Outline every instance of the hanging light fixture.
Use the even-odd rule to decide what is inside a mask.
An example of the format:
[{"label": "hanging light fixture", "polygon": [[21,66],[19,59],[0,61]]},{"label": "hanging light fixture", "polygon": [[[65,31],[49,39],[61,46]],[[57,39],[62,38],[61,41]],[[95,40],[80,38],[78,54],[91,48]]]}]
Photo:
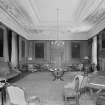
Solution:
[{"label": "hanging light fixture", "polygon": [[64,45],[64,41],[60,40],[59,39],[59,32],[60,34],[59,27],[59,8],[57,8],[57,29],[56,27],[57,31],[56,30],[57,34],[57,40],[51,42],[51,44],[55,47],[63,47]]}]

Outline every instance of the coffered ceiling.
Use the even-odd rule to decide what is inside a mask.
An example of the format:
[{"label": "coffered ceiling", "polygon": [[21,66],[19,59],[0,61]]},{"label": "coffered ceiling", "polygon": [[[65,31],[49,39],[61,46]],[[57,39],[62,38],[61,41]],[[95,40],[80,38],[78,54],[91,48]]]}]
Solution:
[{"label": "coffered ceiling", "polygon": [[[58,36],[57,37],[58,26],[59,28],[59,39],[62,40],[86,40],[96,34],[105,27],[105,21],[104,23],[105,13],[105,0],[0,0],[0,21],[13,30],[19,34],[30,40],[56,40]],[[58,13],[57,10],[57,9],[59,9]]]}]

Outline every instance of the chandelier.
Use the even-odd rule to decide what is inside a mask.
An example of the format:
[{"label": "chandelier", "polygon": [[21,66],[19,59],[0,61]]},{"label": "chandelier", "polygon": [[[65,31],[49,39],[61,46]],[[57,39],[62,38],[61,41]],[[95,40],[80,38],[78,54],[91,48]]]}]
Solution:
[{"label": "chandelier", "polygon": [[53,45],[53,47],[58,47],[56,48],[60,47],[63,47],[64,45],[64,41],[63,40],[59,40],[59,32],[60,34],[59,29],[59,8],[57,8],[57,29],[56,27],[57,31],[57,40],[55,40],[51,41],[51,45]]}]

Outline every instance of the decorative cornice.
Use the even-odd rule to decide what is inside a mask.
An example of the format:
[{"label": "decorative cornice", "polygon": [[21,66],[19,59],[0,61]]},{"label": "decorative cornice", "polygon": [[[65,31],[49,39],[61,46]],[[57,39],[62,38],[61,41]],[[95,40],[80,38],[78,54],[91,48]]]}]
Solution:
[{"label": "decorative cornice", "polygon": [[27,19],[25,15],[24,17],[24,13],[22,13],[22,11],[17,7],[16,6],[14,3],[8,0],[0,0],[0,7],[9,15],[14,19],[15,19],[15,22],[16,20],[18,24],[22,27],[27,29],[33,27],[32,21],[29,20],[31,19]]},{"label": "decorative cornice", "polygon": [[[16,1],[10,0],[0,0],[0,12],[1,10],[0,14],[1,12],[0,17],[0,22],[2,19],[2,22],[16,32],[21,35],[28,39],[33,39],[34,41],[36,37],[37,38],[38,36],[39,40],[43,38],[52,40],[53,39],[57,40],[56,39],[56,28],[52,29],[52,30],[36,29],[33,28],[33,24],[31,24],[31,21],[26,18],[20,8],[13,3]],[[67,32],[67,30],[63,29],[65,30],[61,30],[60,32],[61,38],[62,36],[61,40],[62,39],[64,38],[64,34],[66,34],[68,40],[68,38],[71,40],[70,38],[74,39],[77,38],[72,35],[71,34],[71,32]],[[79,34],[78,36],[77,40],[79,38]],[[2,12],[3,10],[3,14]],[[71,35],[71,37],[69,36]],[[48,35],[48,39],[47,37]],[[84,39],[86,39],[85,37]],[[2,15],[4,16],[1,16]],[[83,36],[84,38],[84,35]]]},{"label": "decorative cornice", "polygon": [[35,0],[28,0],[31,6],[33,11],[34,11],[35,15],[36,16],[38,21],[40,22],[41,21],[40,18],[39,12],[35,2]]},{"label": "decorative cornice", "polygon": [[93,12],[87,17],[85,18],[85,22],[86,21],[93,24],[94,25],[96,25],[97,24],[105,18],[105,1],[103,2],[102,3],[94,12]]},{"label": "decorative cornice", "polygon": [[24,31],[26,30],[22,28],[24,27],[19,26],[19,24],[10,16],[4,11],[5,10],[0,7],[0,21],[7,27],[11,29],[11,30],[24,37],[27,39],[29,39],[30,35],[27,31]]}]

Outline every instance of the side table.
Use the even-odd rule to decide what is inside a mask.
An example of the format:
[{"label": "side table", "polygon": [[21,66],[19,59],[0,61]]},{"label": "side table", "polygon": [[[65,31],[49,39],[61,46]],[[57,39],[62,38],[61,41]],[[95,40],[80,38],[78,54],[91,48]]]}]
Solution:
[{"label": "side table", "polygon": [[58,79],[64,81],[62,78],[64,74],[64,71],[59,69],[55,69],[57,70],[52,71],[52,73],[54,77],[53,81],[54,81]]}]

